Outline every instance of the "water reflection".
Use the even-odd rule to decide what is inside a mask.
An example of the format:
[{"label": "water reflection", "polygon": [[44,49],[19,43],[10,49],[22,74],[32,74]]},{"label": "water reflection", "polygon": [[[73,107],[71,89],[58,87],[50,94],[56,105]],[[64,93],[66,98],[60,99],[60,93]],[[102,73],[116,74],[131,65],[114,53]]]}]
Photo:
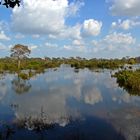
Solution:
[{"label": "water reflection", "polygon": [[24,93],[29,92],[30,88],[31,90],[31,85],[29,81],[29,80],[22,79],[22,78],[18,76],[14,76],[16,77],[11,81],[12,87],[12,89],[18,94],[20,94]]},{"label": "water reflection", "polygon": [[88,90],[83,93],[85,93],[84,98],[85,103],[93,105],[104,100],[103,99],[101,92],[100,94],[100,90],[95,87],[91,88],[93,89],[89,88],[85,90]]},{"label": "water reflection", "polygon": [[[86,69],[81,70],[77,73],[74,72],[74,69],[62,67],[54,71],[50,69],[45,73],[33,78],[25,80],[18,76],[14,76],[12,79],[12,90],[20,95],[19,97],[15,94],[11,94],[11,87],[6,83],[8,86],[6,91],[5,89],[6,95],[2,99],[4,103],[3,108],[6,108],[7,112],[4,115],[8,114],[13,115],[9,120],[13,122],[19,127],[26,128],[30,130],[46,128],[49,128],[55,125],[53,128],[57,130],[57,132],[52,130],[46,137],[50,134],[52,139],[60,136],[60,139],[78,139],[82,139],[82,134],[84,134],[86,139],[93,139],[100,138],[101,133],[98,132],[104,132],[107,139],[117,139],[117,135],[121,136],[118,139],[123,139],[122,134],[129,140],[128,134],[136,127],[136,131],[131,133],[131,137],[139,136],[138,130],[140,130],[140,126],[137,127],[136,126],[140,120],[139,111],[140,103],[140,98],[135,96],[131,96],[125,91],[117,86],[115,78],[111,78],[110,72],[106,70],[103,72],[92,72]],[[63,136],[64,138],[61,137],[62,132],[65,132]],[[119,133],[123,128],[123,132]],[[29,94],[20,94],[23,93],[28,93]],[[12,111],[9,108],[9,104]],[[2,110],[1,106],[0,110]],[[74,133],[78,131],[78,133]]]},{"label": "water reflection", "polygon": [[0,100],[2,100],[3,99],[5,95],[7,90],[6,83],[2,82],[0,82],[0,91],[1,89],[0,94]]},{"label": "water reflection", "polygon": [[[7,139],[14,140],[19,140],[17,139],[24,140],[28,140],[32,139],[37,140],[48,140],[46,139],[55,140],[96,140],[101,140],[105,139],[110,140],[126,140],[121,132],[117,132],[111,124],[102,119],[95,117],[89,117],[87,120],[83,121],[79,121],[73,122],[65,127],[61,127],[57,125],[55,125],[55,128],[51,126],[46,128],[48,130],[46,131],[37,131],[39,130],[29,131],[28,133],[23,129],[19,127],[18,128],[14,128],[12,126],[8,126],[8,125],[0,131],[0,140],[5,140],[3,139],[9,140]],[[19,130],[19,133],[16,132],[17,129]]]},{"label": "water reflection", "polygon": [[5,80],[5,73],[0,73],[0,101],[3,99],[6,94],[7,89],[6,84],[4,78]]}]

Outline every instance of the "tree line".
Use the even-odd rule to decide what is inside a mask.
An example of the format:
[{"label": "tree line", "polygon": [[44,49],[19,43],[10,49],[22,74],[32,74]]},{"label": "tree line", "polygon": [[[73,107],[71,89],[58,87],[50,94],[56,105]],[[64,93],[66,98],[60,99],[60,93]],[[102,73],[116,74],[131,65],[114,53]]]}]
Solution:
[{"label": "tree line", "polygon": [[65,64],[70,65],[70,66],[75,68],[76,69],[84,69],[82,68],[94,69],[98,68],[105,69],[112,69],[123,68],[125,64],[129,64],[131,68],[132,63],[133,64],[140,63],[138,58],[133,58],[125,57],[121,59],[102,59],[104,58],[98,59],[95,58],[89,59],[79,57],[75,57],[63,58],[65,57],[59,58],[61,57],[55,58],[51,58],[47,57],[43,58],[29,58],[31,51],[28,46],[27,46],[20,44],[16,44],[10,49],[11,53],[10,57],[0,58],[0,71],[5,71],[7,70],[12,71],[16,71],[28,69],[32,70],[32,69],[40,71],[43,71],[44,69],[51,68],[59,67],[61,64]]}]

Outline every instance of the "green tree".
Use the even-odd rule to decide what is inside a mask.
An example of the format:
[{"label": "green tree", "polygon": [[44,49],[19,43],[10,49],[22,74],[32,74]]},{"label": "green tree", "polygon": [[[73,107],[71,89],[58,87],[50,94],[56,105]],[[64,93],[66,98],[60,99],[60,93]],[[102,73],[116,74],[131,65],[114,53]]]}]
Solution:
[{"label": "green tree", "polygon": [[135,64],[136,62],[134,58],[130,58],[128,61],[129,64]]},{"label": "green tree", "polygon": [[11,48],[11,57],[16,58],[18,61],[18,69],[20,69],[21,59],[26,58],[28,56],[30,56],[28,55],[32,52],[31,51],[28,47],[29,46],[20,45],[22,44],[19,44],[15,45],[15,46]]}]

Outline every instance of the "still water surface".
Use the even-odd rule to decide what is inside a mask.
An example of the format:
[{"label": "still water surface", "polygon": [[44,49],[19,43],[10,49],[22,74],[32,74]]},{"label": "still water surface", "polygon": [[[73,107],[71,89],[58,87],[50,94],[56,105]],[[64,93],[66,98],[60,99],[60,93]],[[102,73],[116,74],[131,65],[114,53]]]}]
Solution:
[{"label": "still water surface", "polygon": [[[95,71],[91,71],[87,69],[80,70],[77,73],[73,68],[62,66],[56,70],[52,69],[48,69],[45,73],[36,75],[29,80],[23,80],[17,77],[17,75],[11,74],[1,75],[0,84],[0,140],[6,139],[11,140],[49,140],[47,139],[54,140],[103,140],[140,140],[140,96],[131,96],[124,90],[117,86],[116,79],[111,77],[111,73],[110,70],[102,70],[99,72]],[[39,121],[39,125],[49,124],[46,128],[41,131],[35,130],[35,122]],[[43,128],[45,127],[39,126]]]}]

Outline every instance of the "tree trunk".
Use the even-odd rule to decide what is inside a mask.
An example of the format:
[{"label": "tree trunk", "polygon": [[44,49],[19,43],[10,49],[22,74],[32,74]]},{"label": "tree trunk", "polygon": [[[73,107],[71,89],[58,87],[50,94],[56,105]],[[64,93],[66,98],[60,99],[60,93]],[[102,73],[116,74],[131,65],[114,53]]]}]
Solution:
[{"label": "tree trunk", "polygon": [[20,66],[21,62],[19,58],[18,60],[18,70],[20,70]]}]

